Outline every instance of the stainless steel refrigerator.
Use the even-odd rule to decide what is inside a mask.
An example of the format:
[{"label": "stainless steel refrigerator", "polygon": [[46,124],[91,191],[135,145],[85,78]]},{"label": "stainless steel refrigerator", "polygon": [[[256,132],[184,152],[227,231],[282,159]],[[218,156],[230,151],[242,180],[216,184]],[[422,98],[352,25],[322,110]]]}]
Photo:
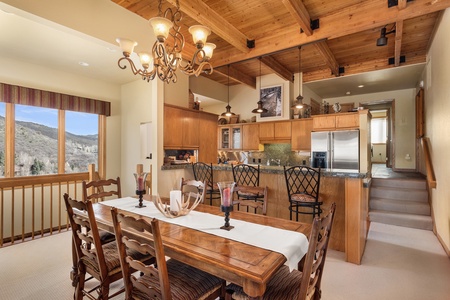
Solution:
[{"label": "stainless steel refrigerator", "polygon": [[317,168],[319,167],[328,169],[341,170],[348,170],[358,172],[359,170],[359,130],[347,130],[345,131],[335,131],[313,132],[311,133],[312,167]]}]

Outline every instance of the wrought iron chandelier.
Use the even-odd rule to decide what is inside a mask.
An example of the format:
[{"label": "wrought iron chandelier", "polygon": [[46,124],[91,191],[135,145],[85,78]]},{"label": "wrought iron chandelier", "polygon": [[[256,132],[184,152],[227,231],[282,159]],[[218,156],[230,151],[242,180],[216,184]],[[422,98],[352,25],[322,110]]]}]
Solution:
[{"label": "wrought iron chandelier", "polygon": [[267,109],[263,107],[263,102],[261,100],[261,85],[262,81],[261,77],[262,77],[261,71],[261,67],[262,61],[261,63],[261,58],[259,58],[260,66],[259,78],[260,84],[260,91],[259,95],[260,99],[257,103],[257,108],[253,109],[252,112],[252,113],[256,113],[260,114],[263,113],[267,113],[268,111]]},{"label": "wrought iron chandelier", "polygon": [[303,108],[304,104],[303,103],[303,98],[304,98],[301,94],[301,86],[302,82],[301,71],[301,46],[297,49],[299,49],[299,67],[298,74],[299,78],[298,82],[299,88],[299,94],[291,107],[291,109],[299,109]]},{"label": "wrought iron chandelier", "polygon": [[228,90],[227,95],[228,103],[226,107],[226,111],[221,114],[221,116],[225,116],[229,117],[231,116],[235,116],[235,113],[231,112],[231,107],[229,103],[229,91],[230,87],[229,74],[229,70],[230,66],[228,64],[227,75],[228,81],[227,86],[228,84]]},{"label": "wrought iron chandelier", "polygon": [[[207,36],[212,32],[208,27],[200,25],[191,26],[189,29],[197,48],[190,61],[184,62],[182,58],[182,51],[184,47],[185,39],[180,30],[180,23],[182,19],[182,14],[179,8],[179,0],[176,1],[176,10],[174,11],[169,7],[162,14],[162,0],[158,1],[158,17],[151,18],[149,22],[153,28],[155,35],[157,39],[153,46],[151,54],[144,52],[138,54],[141,62],[142,68],[135,65],[130,56],[133,52],[137,42],[124,38],[116,38],[122,50],[123,56],[118,60],[118,64],[121,69],[127,68],[125,62],[127,60],[134,75],[139,75],[148,82],[157,76],[163,81],[168,83],[177,81],[176,71],[179,69],[185,74],[198,76],[202,73],[211,74],[213,71],[213,67],[209,61],[213,54],[213,50],[217,47],[212,43],[206,43]],[[169,35],[171,44],[167,43]]]}]

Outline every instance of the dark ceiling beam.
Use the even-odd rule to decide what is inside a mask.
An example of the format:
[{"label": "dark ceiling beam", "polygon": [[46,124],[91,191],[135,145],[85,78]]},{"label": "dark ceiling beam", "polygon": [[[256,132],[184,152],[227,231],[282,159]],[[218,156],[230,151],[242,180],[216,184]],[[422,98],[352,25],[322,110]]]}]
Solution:
[{"label": "dark ceiling beam", "polygon": [[[213,32],[229,43],[241,52],[247,53],[251,50],[247,46],[247,41],[252,39],[246,36],[226,20],[207,5],[202,0],[179,0],[180,8],[181,11],[204,26],[208,26]],[[176,6],[176,0],[166,0],[173,5]]]},{"label": "dark ceiling beam", "polygon": [[214,66],[220,66],[266,55],[275,52],[324,39],[332,39],[371,29],[377,29],[398,20],[404,20],[424,15],[445,9],[450,6],[450,0],[435,1],[423,0],[416,0],[408,3],[405,9],[399,10],[400,9],[387,8],[386,0],[367,0],[327,15],[320,18],[320,30],[316,30],[313,35],[307,36],[303,34],[299,34],[297,28],[287,28],[283,31],[268,33],[256,41],[256,46],[251,52],[243,54],[241,51],[232,50],[214,56],[211,61]]},{"label": "dark ceiling beam", "polygon": [[294,74],[277,61],[271,56],[263,56],[265,57],[261,57],[261,62],[279,76],[284,79],[291,82],[294,82]]},{"label": "dark ceiling beam", "polygon": [[327,65],[330,69],[332,74],[336,76],[336,77],[339,76],[339,65],[334,55],[328,45],[326,41],[320,41],[318,42],[313,44],[316,48],[317,50],[324,58]]},{"label": "dark ceiling beam", "polygon": [[230,80],[231,80],[235,82],[241,83],[250,87],[254,89],[256,89],[256,77],[253,77],[242,72],[238,70],[230,64],[229,70],[226,66],[214,69],[214,72],[218,73],[222,75],[227,78],[229,74]]},{"label": "dark ceiling beam", "polygon": [[300,26],[303,31],[307,36],[311,36],[313,34],[313,30],[311,28],[311,19],[309,13],[301,0],[283,0],[282,2],[288,10],[292,16],[297,22]]},{"label": "dark ceiling beam", "polygon": [[396,67],[400,65],[400,60],[402,43],[403,27],[403,20],[400,20],[396,22],[395,31],[395,41],[394,60],[394,66],[396,66]]}]

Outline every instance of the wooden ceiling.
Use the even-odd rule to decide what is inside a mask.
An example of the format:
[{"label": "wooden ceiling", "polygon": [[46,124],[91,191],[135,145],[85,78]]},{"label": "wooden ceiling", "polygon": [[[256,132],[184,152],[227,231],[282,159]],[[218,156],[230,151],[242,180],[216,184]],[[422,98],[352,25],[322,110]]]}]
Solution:
[{"label": "wooden ceiling", "polygon": [[[303,75],[303,83],[339,76],[343,76],[425,62],[427,50],[439,18],[440,12],[450,6],[450,0],[336,0],[332,1],[312,0],[168,0],[162,2],[162,9],[173,7],[179,2],[180,9],[183,13],[182,32],[186,39],[183,57],[189,61],[195,49],[187,29],[192,25],[201,24],[210,27],[213,33],[208,37],[208,42],[215,43],[217,47],[211,60],[215,70],[208,78],[226,85],[230,75],[230,85],[241,83],[256,88],[256,76],[274,73],[287,80],[293,80],[294,74],[299,72],[299,64]],[[158,14],[158,0],[111,0],[146,19],[150,19]],[[388,35],[388,44],[384,47],[376,46],[376,41],[383,26],[389,31],[394,28],[396,32]],[[247,48],[247,41],[254,41],[254,48]],[[318,24],[318,28],[312,29],[311,23]],[[301,45],[301,57],[298,53]]]}]

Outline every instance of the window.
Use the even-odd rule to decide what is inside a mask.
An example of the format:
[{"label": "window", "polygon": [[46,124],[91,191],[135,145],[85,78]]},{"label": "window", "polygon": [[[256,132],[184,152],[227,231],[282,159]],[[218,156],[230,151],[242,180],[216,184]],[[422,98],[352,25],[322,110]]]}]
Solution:
[{"label": "window", "polygon": [[0,102],[0,177],[4,177],[5,167],[5,103]]},{"label": "window", "polygon": [[98,164],[98,128],[99,116],[95,114],[67,111],[66,110],[65,115],[66,124],[65,122],[66,129],[65,154],[66,158],[65,165],[65,173],[87,172],[89,164]]},{"label": "window", "polygon": [[386,143],[387,135],[387,120],[386,116],[381,118],[373,118],[371,122],[371,140],[372,144],[381,143]]}]

